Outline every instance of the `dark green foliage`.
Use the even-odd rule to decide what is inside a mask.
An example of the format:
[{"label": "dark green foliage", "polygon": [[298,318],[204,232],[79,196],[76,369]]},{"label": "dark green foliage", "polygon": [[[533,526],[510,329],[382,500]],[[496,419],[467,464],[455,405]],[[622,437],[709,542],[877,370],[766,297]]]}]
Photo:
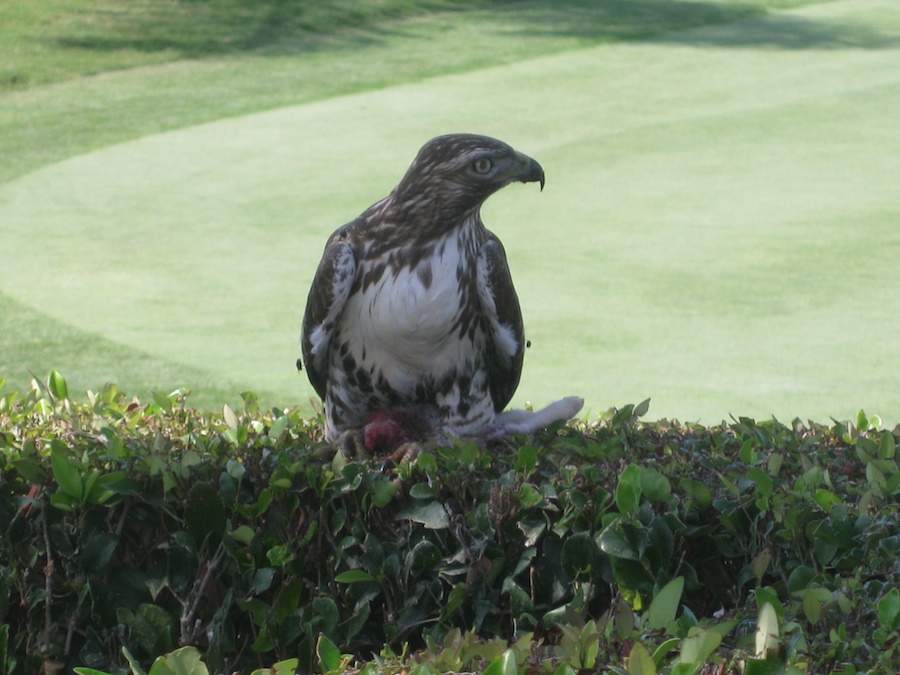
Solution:
[{"label": "dark green foliage", "polygon": [[[579,428],[559,427],[533,439],[515,438],[487,450],[468,444],[435,449],[398,468],[325,456],[318,423],[292,410],[259,411],[253,394],[244,394],[244,409],[206,412],[184,408],[181,393],[154,396],[150,404],[129,400],[110,384],[84,404],[70,402],[64,378],[54,372],[45,386],[0,397],[0,673],[30,673],[53,664],[115,672],[170,655],[150,672],[198,672],[198,653],[211,672],[246,672],[289,659],[282,671],[340,671],[354,658],[378,658],[384,671],[410,646],[425,672],[481,668],[507,673],[516,668],[636,672],[696,672],[706,661],[745,672],[891,670],[900,656],[900,538],[896,436],[861,414],[854,424],[811,425],[741,420],[715,428],[639,422],[648,405],[623,407]],[[520,642],[507,652],[495,647],[514,636]]]}]

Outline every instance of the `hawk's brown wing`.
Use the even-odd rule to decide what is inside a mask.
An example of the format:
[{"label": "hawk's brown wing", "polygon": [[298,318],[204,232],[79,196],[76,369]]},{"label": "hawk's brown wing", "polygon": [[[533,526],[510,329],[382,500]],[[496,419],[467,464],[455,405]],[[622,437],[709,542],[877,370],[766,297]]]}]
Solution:
[{"label": "hawk's brown wing", "polygon": [[524,327],[519,303],[508,266],[505,251],[500,240],[491,235],[479,250],[477,268],[477,287],[482,310],[489,323],[491,341],[490,352],[486,358],[492,399],[496,412],[502,411],[514,395],[521,376],[525,348]]},{"label": "hawk's brown wing", "polygon": [[351,246],[339,236],[340,230],[329,241],[316,272],[308,297],[302,325],[301,342],[302,355],[308,377],[318,395],[324,400],[326,395],[331,343],[337,325],[355,280],[357,265],[356,257]]}]

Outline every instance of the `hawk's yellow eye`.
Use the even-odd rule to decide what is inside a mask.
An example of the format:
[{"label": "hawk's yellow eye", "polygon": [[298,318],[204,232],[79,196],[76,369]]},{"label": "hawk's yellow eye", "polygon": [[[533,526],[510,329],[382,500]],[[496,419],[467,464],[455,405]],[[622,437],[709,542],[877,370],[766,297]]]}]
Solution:
[{"label": "hawk's yellow eye", "polygon": [[474,169],[476,173],[480,174],[484,174],[488,172],[492,167],[492,163],[490,159],[482,158],[475,161],[474,165]]}]

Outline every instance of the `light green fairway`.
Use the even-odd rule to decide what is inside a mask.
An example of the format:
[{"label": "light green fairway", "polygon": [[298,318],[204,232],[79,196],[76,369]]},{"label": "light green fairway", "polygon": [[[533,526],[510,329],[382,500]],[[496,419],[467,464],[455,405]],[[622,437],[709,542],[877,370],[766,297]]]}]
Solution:
[{"label": "light green fairway", "polygon": [[72,344],[84,349],[92,338],[108,341],[113,361],[82,385],[95,388],[107,379],[139,381],[143,362],[146,384],[193,387],[197,404],[214,405],[226,391],[257,390],[269,404],[288,405],[308,401],[312,389],[293,367],[306,292],[327,234],[393,188],[422,142],[439,133],[469,131],[497,136],[542,162],[548,187],[512,186],[489,200],[483,218],[505,242],[532,342],[515,405],[583,394],[593,412],[652,397],[651,416],[715,423],[729,415],[846,419],[860,408],[900,423],[900,147],[900,6],[892,0],[842,0],[734,23],[684,31],[650,41],[603,45],[185,128],[77,156],[0,185],[0,249],[3,257],[2,306],[20,322],[53,318],[72,331]]}]

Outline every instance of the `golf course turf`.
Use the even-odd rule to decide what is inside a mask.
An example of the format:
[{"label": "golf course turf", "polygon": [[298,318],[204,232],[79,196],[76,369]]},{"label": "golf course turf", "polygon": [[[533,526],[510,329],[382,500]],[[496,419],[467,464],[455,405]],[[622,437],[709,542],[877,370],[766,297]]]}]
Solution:
[{"label": "golf course turf", "polygon": [[302,304],[327,235],[392,189],[425,139],[461,130],[497,136],[540,161],[547,173],[546,190],[513,185],[490,199],[482,216],[506,246],[531,342],[515,406],[580,394],[592,415],[611,406],[652,398],[649,417],[715,423],[728,416],[850,418],[861,408],[900,423],[900,124],[900,7],[892,0],[838,0],[764,12],[751,3],[729,15],[725,3],[687,2],[653,26],[652,35],[590,32],[591,16],[540,2],[502,9],[417,16],[374,33],[352,32],[310,50],[270,49],[155,65],[0,92],[0,125],[11,160],[0,184],[0,375],[16,388],[54,368],[65,374],[72,392],[114,381],[131,394],[186,387],[196,406],[218,406],[251,389],[268,405],[306,404],[313,390],[294,368]]}]

